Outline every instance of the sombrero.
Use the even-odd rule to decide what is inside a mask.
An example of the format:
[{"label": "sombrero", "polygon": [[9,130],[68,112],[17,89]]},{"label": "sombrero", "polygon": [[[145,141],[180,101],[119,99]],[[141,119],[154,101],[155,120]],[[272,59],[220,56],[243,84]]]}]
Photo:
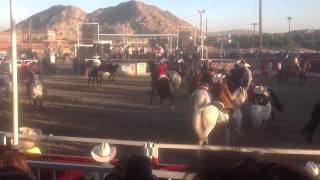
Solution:
[{"label": "sombrero", "polygon": [[255,86],[254,89],[254,93],[257,94],[266,94],[266,93],[268,89],[267,87],[263,86]]},{"label": "sombrero", "polygon": [[247,63],[246,63],[242,66],[247,67],[251,67],[251,65]]},{"label": "sombrero", "polygon": [[221,80],[226,76],[221,73],[218,73],[214,75],[213,80],[216,82]]},{"label": "sombrero", "polygon": [[[28,150],[34,148],[39,141],[38,139],[34,138],[20,138],[19,142],[19,146],[24,150]],[[26,135],[42,135],[42,131],[40,129],[36,129],[28,127],[20,127],[19,130],[19,134]]]},{"label": "sombrero", "polygon": [[308,161],[305,166],[306,167],[304,167],[306,171],[308,171],[311,175],[315,177],[319,175],[319,169],[318,167],[314,162]]},{"label": "sombrero", "polygon": [[91,155],[92,157],[95,161],[104,163],[108,163],[115,157],[116,153],[116,148],[114,147],[109,147],[111,146],[107,143],[103,143],[100,145],[98,145],[93,148],[91,152]]}]

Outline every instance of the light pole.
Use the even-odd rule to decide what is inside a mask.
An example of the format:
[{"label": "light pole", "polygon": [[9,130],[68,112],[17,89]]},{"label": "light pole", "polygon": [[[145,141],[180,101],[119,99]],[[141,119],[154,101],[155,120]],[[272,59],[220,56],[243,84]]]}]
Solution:
[{"label": "light pole", "polygon": [[291,27],[291,23],[292,17],[287,17],[289,29],[288,34],[290,37]]},{"label": "light pole", "polygon": [[255,35],[256,25],[257,27],[258,23],[253,23],[251,24],[253,27],[254,31],[253,32],[253,36],[252,40],[253,42],[253,46],[252,46],[254,50],[255,46]]},{"label": "light pole", "polygon": [[205,10],[203,8],[202,10],[198,10],[198,12],[200,15],[200,30],[201,44],[201,59],[203,59],[203,49],[204,43],[202,31],[202,16],[204,12],[205,14]]},{"label": "light pole", "polygon": [[29,32],[28,32],[29,46],[30,51],[32,49],[31,44],[31,26],[32,20],[29,20],[28,25]]},{"label": "light pole", "polygon": [[97,39],[99,42],[99,38],[100,34],[99,31],[100,33],[99,23],[95,23],[83,22],[77,22],[77,38],[78,48],[80,43],[79,28],[79,24],[86,24],[93,25],[97,25]]},{"label": "light pole", "polygon": [[259,45],[260,54],[262,51],[263,46],[262,39],[263,41],[262,34],[262,0],[259,0],[259,32],[260,46]]},{"label": "light pole", "polygon": [[314,44],[314,28],[312,26],[311,31],[311,37],[312,47]]},{"label": "light pole", "polygon": [[16,1],[14,0],[10,0],[10,14],[11,22],[10,20],[11,28],[11,46],[12,66],[12,90],[13,106],[12,104],[13,110],[13,145],[16,146],[18,145],[18,127],[19,129],[18,122],[18,88],[17,69],[17,52],[16,33]]},{"label": "light pole", "polygon": [[177,42],[176,49],[180,48],[179,47],[179,39],[180,29],[183,28],[189,29],[193,29],[195,27],[189,26],[177,26],[177,36],[176,34],[177,38],[176,44]]}]

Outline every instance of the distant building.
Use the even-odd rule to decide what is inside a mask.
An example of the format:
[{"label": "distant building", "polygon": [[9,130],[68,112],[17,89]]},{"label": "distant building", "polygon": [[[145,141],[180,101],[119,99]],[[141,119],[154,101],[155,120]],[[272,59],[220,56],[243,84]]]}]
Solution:
[{"label": "distant building", "polygon": [[56,35],[55,31],[49,30],[47,32],[47,37],[45,38],[48,42],[53,41],[57,40],[56,39]]}]

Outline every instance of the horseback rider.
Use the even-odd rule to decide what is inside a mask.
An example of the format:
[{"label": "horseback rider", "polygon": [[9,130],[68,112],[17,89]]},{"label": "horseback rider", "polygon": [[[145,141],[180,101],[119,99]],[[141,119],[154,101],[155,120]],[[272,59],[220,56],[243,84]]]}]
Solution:
[{"label": "horseback rider", "polygon": [[240,69],[243,69],[243,74],[241,80],[241,86],[245,88],[246,89],[248,89],[253,79],[251,70],[250,69],[251,65],[247,63],[245,59],[241,58],[243,59],[238,60],[235,65],[235,69],[237,69],[241,71]]},{"label": "horseback rider", "polygon": [[45,84],[42,77],[39,65],[36,63],[31,63],[29,66],[28,78],[27,83],[27,93],[30,94],[30,87],[35,76],[38,76],[39,77],[39,81],[41,82],[43,86],[44,92],[46,92]]},{"label": "horseback rider", "polygon": [[156,45],[155,51],[156,59],[160,60],[164,52],[164,49],[158,44],[156,44]]},{"label": "horseback rider", "polygon": [[228,85],[224,75],[222,73],[218,73],[214,75],[213,97],[215,98],[215,100],[223,104],[223,105],[222,109],[219,110],[224,111],[226,112],[231,116],[234,110],[233,100],[233,96],[228,87]]},{"label": "horseback rider", "polygon": [[6,74],[10,76],[11,79],[11,73],[12,75],[11,70],[12,70],[10,62],[9,62],[5,59],[3,60],[5,61],[0,64],[0,71],[2,75]]},{"label": "horseback rider", "polygon": [[158,75],[158,79],[164,78],[168,78],[168,68],[166,62],[166,60],[163,56],[160,60],[159,64],[157,66]]},{"label": "horseback rider", "polygon": [[0,64],[0,73],[1,71],[0,81],[1,93],[4,92],[7,94],[5,95],[10,95],[8,94],[12,91],[11,87],[12,89],[11,80],[12,82],[11,75],[11,64],[5,59],[4,58],[4,62]]},{"label": "horseback rider", "polygon": [[268,88],[264,86],[255,86],[253,90],[254,90],[254,100],[253,98],[254,102],[253,103],[257,105],[261,105],[263,106],[267,105],[270,100],[270,96],[268,90]]}]

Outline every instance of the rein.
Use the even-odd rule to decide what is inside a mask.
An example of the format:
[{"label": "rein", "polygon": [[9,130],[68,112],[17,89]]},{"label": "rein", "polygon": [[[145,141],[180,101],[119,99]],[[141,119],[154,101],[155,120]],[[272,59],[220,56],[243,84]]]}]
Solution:
[{"label": "rein", "polygon": [[209,91],[209,88],[206,86],[200,86],[199,89],[203,89]]}]

